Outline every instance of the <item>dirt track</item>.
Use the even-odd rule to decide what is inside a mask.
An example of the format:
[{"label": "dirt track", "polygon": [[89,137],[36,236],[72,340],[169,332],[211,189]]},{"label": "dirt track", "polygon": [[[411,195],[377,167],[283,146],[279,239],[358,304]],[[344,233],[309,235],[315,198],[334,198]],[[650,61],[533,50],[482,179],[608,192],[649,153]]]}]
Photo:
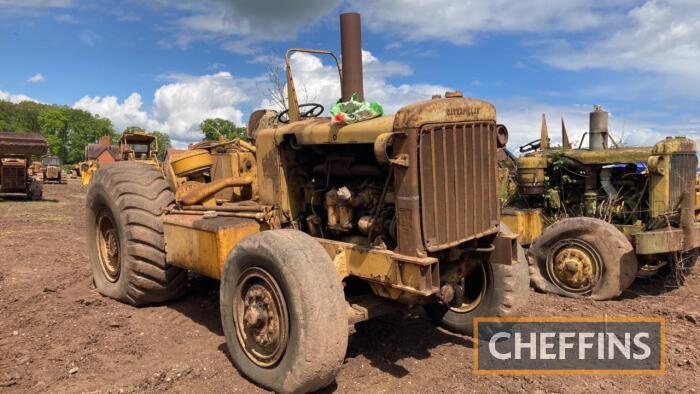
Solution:
[{"label": "dirt track", "polygon": [[[44,202],[0,201],[0,393],[39,392],[258,392],[262,391],[237,373],[228,359],[219,320],[217,283],[203,278],[191,278],[187,295],[179,301],[160,306],[137,309],[100,296],[93,287],[85,249],[84,191],[77,180],[70,180],[68,185],[46,185]],[[663,376],[475,376],[471,374],[473,352],[471,339],[437,329],[422,315],[397,315],[364,323],[351,339],[345,363],[334,385],[327,390],[341,392],[466,392],[597,392],[602,391],[633,392],[693,392],[700,389],[700,329],[700,280],[697,268],[687,287],[669,292],[655,291],[659,284],[637,281],[621,300],[606,302],[580,301],[533,293],[525,315],[585,315],[662,316],[667,319],[667,373]]]}]

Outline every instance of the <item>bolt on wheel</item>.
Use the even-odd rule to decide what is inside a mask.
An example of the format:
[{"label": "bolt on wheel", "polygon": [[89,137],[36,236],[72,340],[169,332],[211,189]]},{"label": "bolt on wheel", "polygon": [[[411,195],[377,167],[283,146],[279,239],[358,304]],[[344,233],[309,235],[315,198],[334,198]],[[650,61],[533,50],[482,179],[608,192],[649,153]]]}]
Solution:
[{"label": "bolt on wheel", "polygon": [[237,283],[233,305],[237,338],[248,358],[257,365],[263,367],[269,367],[275,365],[284,354],[287,346],[289,331],[288,313],[285,299],[275,279],[266,271],[257,267],[250,267],[242,273]]},{"label": "bolt on wheel", "polygon": [[546,267],[547,273],[553,284],[562,289],[568,292],[581,295],[589,294],[598,282],[601,280],[603,268],[603,260],[597,251],[590,245],[584,241],[573,239],[566,239],[556,243],[547,258]]},{"label": "bolt on wheel", "polygon": [[96,235],[97,249],[101,267],[104,274],[108,281],[115,283],[119,278],[121,269],[121,265],[119,251],[119,240],[116,228],[110,214],[105,209],[99,213],[96,225],[97,229]]}]

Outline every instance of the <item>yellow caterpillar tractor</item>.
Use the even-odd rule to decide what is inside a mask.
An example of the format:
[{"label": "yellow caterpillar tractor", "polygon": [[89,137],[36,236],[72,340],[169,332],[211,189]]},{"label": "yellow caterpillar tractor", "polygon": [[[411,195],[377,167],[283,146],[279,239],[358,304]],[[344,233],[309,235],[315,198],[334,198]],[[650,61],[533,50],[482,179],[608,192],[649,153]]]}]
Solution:
[{"label": "yellow caterpillar tractor", "polygon": [[143,131],[134,131],[132,132],[124,132],[118,141],[121,160],[126,161],[143,161],[155,166],[159,166],[157,155],[158,151],[158,144],[157,137],[153,135],[150,135]]},{"label": "yellow caterpillar tractor", "polygon": [[499,159],[504,222],[519,233],[521,244],[529,246],[532,284],[539,290],[574,297],[589,297],[600,300],[614,298],[631,285],[635,277],[667,273],[679,285],[695,262],[700,244],[700,223],[696,223],[696,178],[697,158],[695,141],[684,137],[669,137],[650,147],[620,147],[609,137],[607,112],[598,106],[590,114],[589,147],[572,148],[562,120],[562,147],[550,147],[546,122],[543,114],[541,138],[520,148],[521,156],[517,157],[504,149]]},{"label": "yellow caterpillar tractor", "polygon": [[99,165],[93,160],[89,160],[85,161],[79,163],[79,167],[78,171],[80,175],[81,179],[81,184],[84,186],[89,186],[92,176],[97,169]]},{"label": "yellow caterpillar tractor", "polygon": [[[252,113],[247,127],[254,144],[238,140],[200,146],[170,158],[161,169],[138,161],[124,161],[102,166],[94,175],[87,194],[87,221],[89,253],[95,284],[101,294],[135,305],[167,301],[185,293],[188,270],[219,280],[221,318],[231,359],[240,372],[259,385],[278,392],[303,392],[321,389],[333,381],[344,360],[349,333],[353,333],[354,324],[399,309],[422,304],[436,322],[452,330],[472,335],[474,317],[514,315],[526,302],[529,290],[528,266],[515,234],[501,226],[496,177],[497,131],[495,106],[454,92],[402,107],[397,113],[347,125],[331,122],[320,104],[298,104],[288,56],[295,51],[335,56],[324,50],[289,49],[286,56],[289,110],[276,114],[266,109]],[[359,13],[341,14],[342,68],[338,65],[343,101],[354,95],[363,100],[360,25]]]}]

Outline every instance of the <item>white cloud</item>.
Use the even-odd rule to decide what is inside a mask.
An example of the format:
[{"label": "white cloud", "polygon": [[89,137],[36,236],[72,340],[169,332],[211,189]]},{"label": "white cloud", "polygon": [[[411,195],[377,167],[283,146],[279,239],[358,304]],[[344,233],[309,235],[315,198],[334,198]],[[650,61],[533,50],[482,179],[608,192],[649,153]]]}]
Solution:
[{"label": "white cloud", "polygon": [[0,100],[4,101],[8,101],[14,103],[19,103],[23,101],[26,101],[39,102],[39,101],[28,96],[20,94],[12,94],[8,92],[4,91],[0,91]]},{"label": "white cloud", "polygon": [[45,78],[42,73],[38,73],[30,77],[25,81],[29,83],[36,84],[41,83],[45,81]]},{"label": "white cloud", "polygon": [[172,74],[165,77],[171,82],[162,85],[155,92],[151,111],[145,109],[141,94],[133,93],[121,103],[115,96],[95,97],[84,96],[72,106],[111,119],[116,129],[121,130],[129,126],[139,126],[149,130],[158,130],[168,133],[174,141],[180,145],[199,140],[202,138],[198,125],[206,118],[218,117],[230,120],[239,125],[243,124],[243,113],[238,107],[251,99],[246,92],[254,84],[254,80],[235,78],[228,72],[220,72],[210,75],[194,76],[179,74]]},{"label": "white cloud", "polygon": [[243,86],[248,84],[247,80],[234,79],[230,73],[222,71],[212,75],[206,75],[198,77],[184,76],[177,76],[177,81],[160,87],[155,93],[154,100],[154,116],[163,126],[163,130],[169,133],[175,140],[190,141],[201,138],[198,129],[199,123],[207,118],[222,118],[230,120],[239,125],[243,124],[243,113],[238,107],[250,99]]},{"label": "white cloud", "polygon": [[686,85],[689,79],[700,87],[700,7],[696,1],[678,0],[655,1],[651,0],[629,11],[623,23],[606,32],[603,36],[585,42],[581,45],[571,45],[553,48],[542,59],[557,67],[574,70],[589,68],[650,71],[681,78]]},{"label": "white cloud", "polygon": [[[150,109],[146,109],[140,93],[133,93],[121,103],[115,96],[96,97],[84,96],[72,106],[111,119],[116,129],[121,130],[128,126],[140,126],[149,130],[156,129],[168,133],[176,144],[181,146],[202,139],[198,125],[206,118],[218,117],[230,120],[239,125],[245,125],[244,112],[257,104],[266,109],[274,106],[264,96],[269,83],[265,75],[249,78],[238,78],[225,71],[199,76],[180,74],[169,74],[160,77],[168,81],[155,91]],[[405,104],[430,98],[431,94],[442,93],[449,89],[443,86],[427,84],[393,84],[388,81],[389,77],[410,75],[412,70],[404,64],[393,62],[384,63],[370,53],[365,51],[362,56],[365,67],[365,99],[381,102],[387,113],[393,113]],[[319,102],[328,110],[340,95],[339,77],[335,66],[326,65],[316,56],[300,53],[292,56],[292,65],[300,102]]]},{"label": "white cloud", "polygon": [[[392,84],[386,79],[395,76],[406,76],[412,73],[410,67],[404,64],[395,62],[382,62],[368,51],[363,51],[364,81],[364,95],[366,100],[379,101],[387,114],[394,113],[401,107],[412,102],[428,99],[434,94],[441,94],[450,89],[444,86],[429,84]],[[335,64],[325,63],[317,56],[305,53],[294,53],[290,59],[296,88],[300,103],[315,102],[323,104],[327,112],[340,96],[340,81]],[[267,100],[263,100],[262,106],[271,108],[271,103]]]},{"label": "white cloud", "polygon": [[116,130],[120,131],[129,126],[140,126],[149,129],[153,128],[156,124],[153,120],[149,118],[149,114],[142,109],[143,105],[141,94],[133,93],[127,98],[121,104],[116,96],[106,96],[102,97],[98,96],[93,97],[85,96],[73,104],[73,108],[80,109],[108,118],[111,120]]},{"label": "white cloud", "polygon": [[371,29],[379,31],[389,31],[404,39],[417,40],[438,40],[461,44],[473,42],[476,36],[483,33],[495,33],[529,32],[538,33],[555,31],[572,32],[601,27],[610,22],[616,15],[608,11],[619,9],[620,5],[631,1],[619,0],[604,3],[585,0],[554,1],[544,0],[523,0],[519,1],[503,0],[480,1],[412,0],[387,0],[379,2],[368,0],[349,0],[352,9],[361,10],[363,18]]}]

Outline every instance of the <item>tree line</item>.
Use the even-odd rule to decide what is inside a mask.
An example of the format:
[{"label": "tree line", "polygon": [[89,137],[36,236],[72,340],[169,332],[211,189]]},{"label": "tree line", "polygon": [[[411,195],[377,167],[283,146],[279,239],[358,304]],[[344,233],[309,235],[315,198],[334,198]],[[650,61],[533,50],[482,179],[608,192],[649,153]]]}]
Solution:
[{"label": "tree line", "polygon": [[83,160],[85,145],[94,142],[102,136],[107,135],[114,138],[115,132],[111,120],[93,115],[85,111],[64,106],[44,104],[28,101],[13,103],[6,101],[0,101],[0,131],[15,132],[39,132],[47,139],[50,152],[60,157],[64,163],[75,163]]},{"label": "tree line", "polygon": [[[117,142],[120,134],[116,132],[110,119],[92,114],[86,111],[59,105],[44,104],[30,101],[15,103],[0,100],[0,131],[13,132],[39,132],[47,139],[50,153],[59,156],[65,164],[77,163],[84,160],[84,153],[86,145],[96,142],[102,135],[109,135],[113,145]],[[204,140],[216,141],[221,137],[231,140],[237,138],[247,139],[245,127],[238,127],[231,121],[220,118],[204,119],[200,127]],[[171,145],[170,137],[165,133],[157,131],[151,131],[147,134],[155,135],[158,140],[158,157],[162,160]],[[123,132],[144,131],[140,127],[132,126],[126,128]]]}]

